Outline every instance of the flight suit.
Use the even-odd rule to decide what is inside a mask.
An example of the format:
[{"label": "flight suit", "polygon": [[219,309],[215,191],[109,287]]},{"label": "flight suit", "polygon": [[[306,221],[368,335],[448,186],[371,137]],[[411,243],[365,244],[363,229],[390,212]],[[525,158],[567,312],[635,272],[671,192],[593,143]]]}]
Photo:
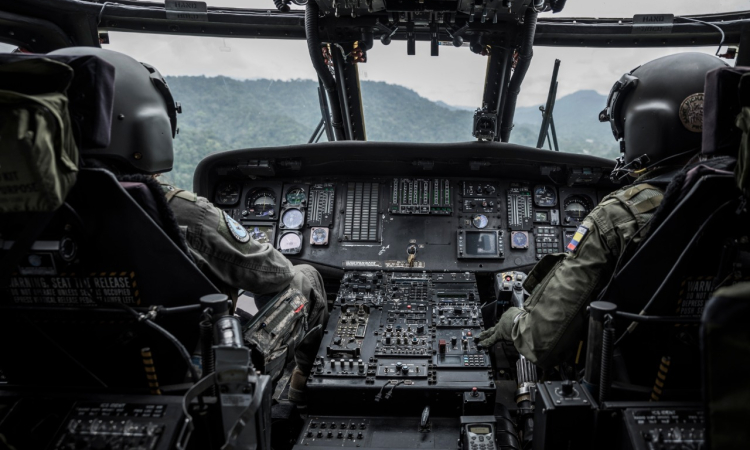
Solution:
[{"label": "flight suit", "polygon": [[310,265],[294,265],[270,244],[256,242],[242,226],[206,199],[195,194],[166,185],[162,185],[177,222],[186,239],[191,255],[199,268],[216,286],[237,301],[237,289],[243,289],[263,297],[279,292],[289,286],[299,291],[310,303],[307,320],[307,329],[312,330],[297,347],[295,358],[297,363],[296,376],[292,378],[292,387],[297,397],[301,395],[322,335],[317,325],[325,326],[328,320],[327,301],[322,276]]},{"label": "flight suit", "polygon": [[[291,285],[302,293],[313,305],[310,318],[318,318],[321,314],[320,308],[325,309],[326,299],[321,275],[310,265],[294,265],[268,243],[260,243],[251,238],[247,233],[239,235],[231,229],[240,225],[204,198],[190,192],[178,189],[168,185],[163,185],[167,199],[181,230],[184,234],[191,254],[197,265],[219,289],[236,299],[238,289],[243,289],[258,295],[276,293]],[[313,319],[311,326],[316,323]]]},{"label": "flight suit", "polygon": [[501,339],[512,341],[519,352],[541,368],[550,368],[560,363],[576,349],[583,336],[586,324],[585,317],[586,306],[593,301],[608,282],[614,271],[618,258],[632,238],[631,251],[647,232],[647,225],[639,235],[635,233],[650,220],[663,198],[662,189],[645,182],[657,174],[651,173],[636,180],[634,184],[620,189],[610,194],[585,218],[568,248],[572,252],[547,255],[532,269],[523,286],[531,295],[524,303],[525,311],[515,307],[508,308],[494,328],[484,331],[478,336],[483,346],[488,347]]}]

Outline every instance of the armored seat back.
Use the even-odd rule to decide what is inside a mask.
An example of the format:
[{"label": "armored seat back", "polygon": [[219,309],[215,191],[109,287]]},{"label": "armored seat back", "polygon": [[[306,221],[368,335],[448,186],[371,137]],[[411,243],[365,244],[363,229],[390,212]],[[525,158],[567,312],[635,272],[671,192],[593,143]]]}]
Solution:
[{"label": "armored seat back", "polygon": [[[666,188],[664,198],[647,229],[645,237],[635,249],[629,249],[601,299],[615,303],[621,311],[656,316],[669,316],[695,319],[701,316],[706,302],[717,288],[739,282],[750,273],[750,267],[742,264],[750,221],[734,173],[740,134],[731,125],[733,118],[725,115],[726,110],[736,109],[737,89],[728,89],[726,73],[737,69],[723,68],[708,73],[705,94],[706,113],[702,161],[688,166],[678,173]],[[700,388],[700,381],[698,324],[640,324],[633,329],[630,321],[617,321],[617,337],[626,335],[620,346],[628,370],[624,377],[627,382],[651,386],[663,361],[668,361],[670,373],[666,384],[673,394],[683,389],[694,392]],[[721,140],[717,136],[717,130],[726,130]],[[624,331],[630,326],[632,333]]]},{"label": "armored seat back", "polygon": [[[0,213],[0,261],[6,262],[14,252],[19,255],[0,276],[0,368],[12,384],[34,385],[148,388],[142,353],[143,348],[150,348],[161,384],[182,383],[188,370],[172,342],[139,321],[136,315],[146,313],[192,352],[198,342],[199,297],[219,292],[192,261],[174,220],[159,207],[163,197],[138,180],[120,182],[107,170],[96,168],[78,168],[76,181],[58,208],[43,212],[44,220],[40,221],[38,210]],[[78,146],[104,145],[100,127],[89,129],[77,122],[77,117],[86,117],[91,122],[93,112],[112,115],[111,107],[88,108],[89,104],[71,102],[70,112]],[[92,85],[76,85],[75,80],[66,93],[67,97],[89,99],[99,93]],[[109,123],[110,119],[98,117],[97,123]],[[28,233],[29,228],[38,228],[33,234]],[[80,116],[75,106],[82,108]]]}]

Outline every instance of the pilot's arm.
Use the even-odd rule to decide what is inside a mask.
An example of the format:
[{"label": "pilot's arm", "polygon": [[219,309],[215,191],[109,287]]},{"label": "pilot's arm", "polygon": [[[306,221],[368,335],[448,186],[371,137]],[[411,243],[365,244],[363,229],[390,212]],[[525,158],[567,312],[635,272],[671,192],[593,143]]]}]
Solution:
[{"label": "pilot's arm", "polygon": [[268,243],[260,243],[250,237],[249,233],[238,223],[206,199],[186,191],[180,191],[172,195],[167,194],[170,206],[185,235],[190,251],[198,267],[214,281],[227,287],[247,290],[256,294],[266,294],[278,292],[289,285],[295,273],[292,263]]},{"label": "pilot's arm", "polygon": [[488,346],[500,339],[513,341],[518,351],[540,367],[549,367],[559,364],[576,346],[585,323],[585,306],[590,303],[608,280],[614,268],[616,258],[591,213],[578,229],[577,234],[583,234],[571,254],[557,254],[546,256],[536,265],[527,278],[523,287],[532,294],[525,302],[525,311],[512,306],[503,314],[495,327],[480,334],[483,346]]},{"label": "pilot's arm", "polygon": [[[576,350],[586,324],[586,306],[597,297],[612,275],[618,258],[626,244],[651,217],[661,201],[663,192],[647,184],[641,184],[635,187],[624,188],[606,197],[584,220],[569,247],[572,253],[548,255],[537,264],[527,278],[524,287],[531,295],[525,302],[525,311],[511,306],[503,315],[495,327],[480,334],[481,345],[487,347],[502,339],[512,341],[519,352],[540,367],[547,368],[555,366]],[[641,238],[635,237],[634,242],[638,242]]]}]

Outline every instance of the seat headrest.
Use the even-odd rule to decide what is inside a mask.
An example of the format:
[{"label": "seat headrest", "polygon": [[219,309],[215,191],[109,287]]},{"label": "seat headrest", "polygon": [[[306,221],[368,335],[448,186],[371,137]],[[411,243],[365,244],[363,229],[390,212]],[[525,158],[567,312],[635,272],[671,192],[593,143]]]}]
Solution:
[{"label": "seat headrest", "polygon": [[[44,92],[63,92],[67,86],[68,107],[74,132],[76,143],[80,149],[105,148],[109,146],[113,111],[115,70],[113,66],[100,58],[90,55],[74,56],[64,55],[16,54],[0,54],[0,90],[7,90],[32,95]],[[65,64],[74,70],[72,79],[61,76],[52,76],[44,77],[33,72],[34,62],[41,59],[52,60]],[[24,74],[24,69],[30,70]]]},{"label": "seat headrest", "polygon": [[708,156],[737,156],[742,133],[735,125],[736,118],[741,109],[739,83],[744,74],[750,73],[750,67],[725,67],[708,72],[706,76],[704,102],[704,111],[702,145],[701,154]]}]

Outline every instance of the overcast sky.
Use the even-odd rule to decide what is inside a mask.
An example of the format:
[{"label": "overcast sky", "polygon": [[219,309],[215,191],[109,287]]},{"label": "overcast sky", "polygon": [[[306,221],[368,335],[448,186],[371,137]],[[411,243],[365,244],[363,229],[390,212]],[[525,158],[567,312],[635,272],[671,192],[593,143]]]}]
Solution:
[{"label": "overcast sky", "polygon": [[[297,41],[211,38],[111,32],[108,48],[126,53],[144,62],[152,64],[166,75],[223,75],[235,78],[315,79],[305,41]],[[406,56],[406,43],[395,41],[387,47],[376,41],[373,49],[368,52],[368,62],[359,66],[361,79],[403,85],[429,99],[459,106],[476,107],[480,105],[487,58],[473,53],[466,47],[441,46],[439,57],[430,57],[429,42],[417,42],[417,56]],[[558,98],[582,89],[593,89],[605,95],[622,74],[647,61],[671,53],[686,51],[701,51],[713,54],[717,46],[703,48],[635,49],[610,49],[535,47],[533,59],[518,100],[520,106],[538,105],[545,101],[555,57],[561,59]],[[568,0],[565,9],[559,16],[596,17],[631,17],[635,14],[651,13],[700,14],[750,9],[749,0]],[[208,0],[208,5],[233,7],[274,8],[272,0]],[[542,17],[552,17],[552,13],[543,13]]]},{"label": "overcast sky", "polygon": [[[224,75],[236,78],[316,79],[304,41],[228,39],[110,33],[111,44],[108,48],[121,51],[152,64],[168,75]],[[368,54],[368,62],[359,66],[361,79],[403,85],[432,100],[440,100],[451,105],[475,107],[480,105],[487,58],[473,53],[466,47],[441,46],[439,57],[430,57],[429,42],[417,42],[417,56],[406,56],[406,43],[396,41],[386,47],[377,41]],[[533,59],[518,101],[521,106],[541,104],[545,101],[555,57],[561,59],[558,98],[582,89],[593,89],[605,95],[622,74],[643,63],[660,56],[681,51],[700,51],[712,53],[717,49],[713,46],[709,48],[677,49],[610,49],[535,47]],[[750,8],[749,0],[569,0],[560,16],[611,17],[628,17],[642,13],[662,13],[689,14],[723,12]],[[208,0],[209,5],[233,7],[273,7],[272,0]]]}]

